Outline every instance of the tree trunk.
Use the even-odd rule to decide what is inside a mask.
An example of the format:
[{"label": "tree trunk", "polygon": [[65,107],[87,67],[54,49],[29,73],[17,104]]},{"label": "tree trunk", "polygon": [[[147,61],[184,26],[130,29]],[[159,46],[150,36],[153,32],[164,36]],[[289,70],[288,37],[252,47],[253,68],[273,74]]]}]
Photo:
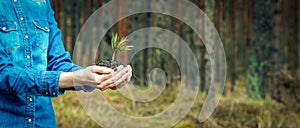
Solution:
[{"label": "tree trunk", "polygon": [[60,1],[54,1],[55,6],[54,7],[55,14],[55,18],[57,22],[59,27],[61,27],[60,19],[61,21],[60,16],[61,11],[60,6]]},{"label": "tree trunk", "polygon": [[247,95],[251,98],[257,99],[261,98],[265,98],[265,89],[267,85],[267,79],[266,75],[269,70],[270,66],[269,61],[271,55],[270,50],[270,43],[272,40],[272,18],[271,20],[272,14],[272,10],[269,9],[272,8],[272,0],[263,0],[265,1],[257,0],[253,0],[253,6],[254,6],[252,11],[253,15],[252,29],[253,33],[254,31],[252,40],[253,46],[251,49],[250,66],[247,73]]},{"label": "tree trunk", "polygon": [[71,8],[73,14],[71,16],[71,22],[72,20],[71,27],[71,44],[72,44],[70,49],[70,51],[71,49],[70,54],[73,55],[73,48],[75,45],[77,33],[79,32],[79,15],[80,17],[79,13],[80,15],[79,10],[79,6],[78,1],[72,0],[71,2],[72,6],[72,10]]},{"label": "tree trunk", "polygon": [[83,16],[85,22],[88,18],[90,14],[89,10],[90,10],[91,5],[89,1],[91,0],[86,0],[84,1],[84,5]]},{"label": "tree trunk", "polygon": [[234,90],[236,76],[235,69],[235,64],[236,66],[235,62],[236,46],[237,42],[236,44],[236,20],[235,22],[237,14],[236,11],[237,13],[237,0],[231,0],[231,4],[230,4],[231,6],[230,12],[231,10],[230,20],[231,22],[230,27],[231,25],[230,30],[230,37],[231,49],[230,47],[231,51],[229,52],[231,52],[230,63],[231,61],[230,65],[231,69],[230,67],[231,81],[231,86],[230,91],[233,92]]},{"label": "tree trunk", "polygon": [[[63,30],[62,33],[62,37],[64,44],[66,48],[69,52],[71,51],[70,44],[67,40],[67,28],[66,30],[67,26],[67,18],[68,20],[67,14],[67,10],[65,6],[63,9],[63,20],[61,29]],[[66,0],[60,0],[61,3],[62,1],[62,5],[66,5],[68,1]]]},{"label": "tree trunk", "polygon": [[281,64],[280,60],[284,59],[280,56],[283,54],[282,47],[279,45],[283,43],[282,34],[282,19],[282,10],[283,0],[276,0],[274,4],[274,8],[273,15],[274,15],[273,20],[274,25],[273,34],[274,35],[273,42],[273,52],[272,62],[273,60],[272,66],[273,64],[272,68],[273,72],[278,71],[281,69],[282,62]]},{"label": "tree trunk", "polygon": [[[201,58],[200,73],[200,79],[201,83],[200,88],[201,91],[205,91],[206,87],[206,65],[207,61],[205,57],[206,51],[205,46],[204,48],[204,44],[203,47],[201,49]],[[205,7],[205,0],[196,0],[196,4],[199,8],[203,10],[204,13]],[[201,20],[202,23],[201,24],[202,32],[201,33],[203,38],[202,41],[203,43],[205,40],[205,25],[204,20]]]},{"label": "tree trunk", "polygon": [[[119,36],[119,38],[127,37],[126,36],[126,19],[123,19],[119,21],[117,25],[117,32]],[[119,4],[118,9],[118,15],[120,18],[122,14],[126,11],[127,7],[126,4],[127,6],[127,0],[120,0],[118,4]],[[127,62],[127,54],[124,52],[119,53],[116,57],[119,59],[116,59],[124,63]]]},{"label": "tree trunk", "polygon": [[271,66],[271,74],[269,75],[271,78],[270,82],[272,86],[270,87],[268,87],[268,93],[272,94],[271,95],[271,97],[275,98],[278,97],[279,83],[281,81],[277,80],[280,78],[276,78],[279,76],[275,75],[275,74],[279,73],[282,68],[282,64],[281,61],[283,58],[281,57],[283,53],[283,52],[282,48],[280,44],[283,42],[282,35],[282,18],[282,14],[283,0],[275,0],[273,12],[273,22],[274,26],[273,31],[273,37],[272,52],[272,58],[270,64],[274,66]]},{"label": "tree trunk", "polygon": [[[149,61],[148,63],[149,55],[149,50],[150,49],[146,48],[144,50],[143,58],[144,62],[143,67],[143,79],[144,79],[142,84],[144,85],[142,86],[147,86],[148,83],[147,82],[148,79],[147,78],[148,69],[149,65],[148,66]],[[151,18],[152,14],[149,12],[147,13],[146,14],[146,26],[149,27],[151,26]],[[148,47],[150,39],[150,35],[149,34],[151,33],[149,29],[147,31],[148,34],[145,35],[145,46]],[[149,4],[148,3],[147,8],[151,9],[151,4]]]},{"label": "tree trunk", "polygon": [[216,11],[215,15],[216,23],[216,28],[221,37],[222,37],[223,28],[222,25],[223,21],[224,9],[224,0],[215,0],[216,6]]},{"label": "tree trunk", "polygon": [[98,6],[99,8],[102,7],[103,3],[103,0],[98,0]]},{"label": "tree trunk", "polygon": [[249,64],[250,60],[248,59],[250,58],[252,43],[251,45],[252,31],[251,29],[252,25],[252,14],[251,10],[253,7],[253,5],[252,0],[248,0],[245,2],[244,15],[244,26],[245,30],[244,28],[246,47],[246,51],[245,49],[246,55],[245,53],[246,57],[244,59],[244,67],[247,72],[248,67],[249,69]]},{"label": "tree trunk", "polygon": [[289,69],[293,76],[297,76],[297,71],[299,67],[299,58],[298,49],[297,49],[299,44],[298,31],[298,0],[290,0],[289,3],[290,8],[289,9],[290,13],[290,17],[288,21],[289,21],[289,32],[288,49],[288,55]]},{"label": "tree trunk", "polygon": [[[215,15],[215,20],[216,28],[219,34],[221,39],[222,39],[223,35],[223,28],[222,23],[223,25],[224,8],[224,0],[215,0],[215,9],[216,7],[215,12],[216,12]],[[224,88],[223,94],[226,95],[226,89]]]},{"label": "tree trunk", "polygon": [[[180,32],[180,21],[174,18],[172,21],[172,26],[170,27],[173,27],[173,31],[176,35],[181,36],[179,30]],[[178,49],[180,49],[179,44],[178,46],[179,41],[178,43],[178,38],[174,38],[174,43],[170,43],[169,46],[174,52],[175,54],[177,50],[178,52]],[[168,80],[171,84],[173,82],[174,74],[174,70],[175,66],[169,66],[168,79]],[[175,6],[177,7],[175,8],[179,8],[175,10],[177,11],[176,13],[181,16],[182,14],[181,10],[180,7],[181,9],[181,5],[178,1]],[[175,65],[175,58],[174,58],[171,56],[170,55],[168,59],[170,60],[170,65]],[[178,56],[181,57],[181,56],[182,55]],[[180,10],[180,13],[179,11]],[[182,79],[182,76],[181,77]]]}]

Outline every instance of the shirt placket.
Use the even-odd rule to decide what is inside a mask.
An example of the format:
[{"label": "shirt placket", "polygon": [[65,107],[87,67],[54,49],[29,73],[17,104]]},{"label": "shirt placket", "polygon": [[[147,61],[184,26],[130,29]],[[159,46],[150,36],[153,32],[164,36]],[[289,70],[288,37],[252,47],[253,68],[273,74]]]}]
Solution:
[{"label": "shirt placket", "polygon": [[[30,39],[29,34],[28,27],[27,23],[28,21],[25,16],[20,2],[22,1],[20,0],[12,0],[16,14],[19,23],[23,38],[24,49],[25,49],[24,53],[25,57],[24,55],[25,68],[30,68],[32,67],[31,50]],[[25,123],[25,127],[30,127],[28,128],[35,126],[33,125],[34,121],[34,97],[32,96],[26,96],[26,103],[27,101],[25,112],[26,110],[26,115],[25,119],[26,119]]]}]

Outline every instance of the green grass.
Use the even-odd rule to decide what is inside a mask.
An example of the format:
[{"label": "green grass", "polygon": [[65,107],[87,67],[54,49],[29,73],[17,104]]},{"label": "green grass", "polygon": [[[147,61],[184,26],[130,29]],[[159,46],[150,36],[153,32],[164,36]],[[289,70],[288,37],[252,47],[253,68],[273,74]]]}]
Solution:
[{"label": "green grass", "polygon": [[[204,122],[198,122],[197,118],[203,104],[205,98],[205,94],[201,93],[198,94],[197,99],[189,113],[175,126],[175,128],[198,127],[238,127],[244,127],[254,128],[252,127],[265,128],[281,127],[288,128],[295,128],[300,125],[300,108],[298,104],[291,106],[286,106],[271,100],[250,100],[245,97],[242,89],[240,89],[233,94],[227,94],[228,96],[222,97],[216,109],[210,118]],[[175,99],[178,92],[177,89],[172,88],[168,88],[163,94],[153,101],[145,103],[139,103],[133,102],[123,96],[117,91],[107,91],[103,93],[109,103],[122,113],[133,116],[149,116],[160,112],[167,108]],[[71,127],[74,128],[88,127],[95,128],[101,127],[93,121],[87,114],[81,106],[75,92],[67,92],[65,95],[52,99],[57,119],[58,127],[67,128]]]}]

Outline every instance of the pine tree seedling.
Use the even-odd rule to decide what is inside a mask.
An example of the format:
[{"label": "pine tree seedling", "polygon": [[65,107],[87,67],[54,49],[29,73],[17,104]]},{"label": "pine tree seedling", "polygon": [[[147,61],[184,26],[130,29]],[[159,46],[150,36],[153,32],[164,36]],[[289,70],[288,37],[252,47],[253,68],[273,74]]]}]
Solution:
[{"label": "pine tree seedling", "polygon": [[127,40],[128,41],[127,37],[125,37],[119,38],[117,33],[116,33],[112,35],[111,43],[111,47],[113,52],[112,56],[112,60],[115,60],[116,58],[116,54],[117,56],[118,52],[127,51],[132,50],[130,49],[134,46],[130,45],[126,45]]},{"label": "pine tree seedling", "polygon": [[132,50],[130,49],[134,47],[132,45],[128,45],[125,43],[129,41],[128,40],[127,37],[119,37],[117,33],[113,34],[112,35],[111,43],[112,53],[113,51],[111,59],[105,60],[99,60],[96,64],[96,65],[101,66],[109,67],[110,68],[115,69],[119,66],[122,65],[126,66],[120,62],[115,59],[117,59],[117,55],[118,53],[123,51],[127,51]]}]

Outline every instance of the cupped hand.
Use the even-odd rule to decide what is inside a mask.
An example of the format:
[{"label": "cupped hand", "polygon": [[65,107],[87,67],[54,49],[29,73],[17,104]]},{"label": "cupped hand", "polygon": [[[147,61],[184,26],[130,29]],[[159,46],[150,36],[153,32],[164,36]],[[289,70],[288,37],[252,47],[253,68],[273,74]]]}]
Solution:
[{"label": "cupped hand", "polygon": [[97,88],[103,91],[109,88],[114,90],[123,86],[130,81],[132,74],[132,70],[131,66],[124,66],[122,65],[118,67],[116,71],[114,71],[111,69],[106,67],[96,66],[90,66],[84,69],[74,72],[74,83],[81,86],[86,85],[96,88]]},{"label": "cupped hand", "polygon": [[113,83],[108,81],[111,80],[113,71],[112,69],[106,67],[94,66],[90,66],[84,69],[79,70],[75,72],[74,73],[74,82],[75,84],[80,86],[87,85],[92,87],[99,88],[103,86],[108,86],[105,84],[109,84]]},{"label": "cupped hand", "polygon": [[118,70],[114,72],[113,75],[113,79],[116,81],[115,84],[113,84],[105,88],[105,89],[109,88],[110,89],[115,90],[122,87],[128,83],[131,79],[132,75],[132,69],[130,65],[126,65],[128,66],[120,66],[116,69]]}]

